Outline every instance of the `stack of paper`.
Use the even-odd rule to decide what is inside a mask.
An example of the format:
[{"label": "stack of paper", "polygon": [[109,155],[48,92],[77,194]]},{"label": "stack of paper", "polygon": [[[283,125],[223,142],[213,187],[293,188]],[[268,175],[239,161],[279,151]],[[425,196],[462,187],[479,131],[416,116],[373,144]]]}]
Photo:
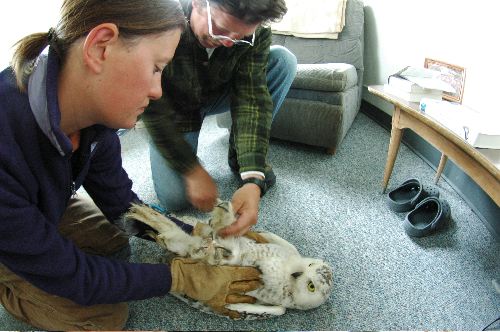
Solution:
[{"label": "stack of paper", "polygon": [[442,90],[428,89],[422,87],[417,84],[403,78],[395,76],[390,76],[388,82],[384,87],[384,91],[385,91],[407,101],[412,102],[419,102],[423,98],[429,98],[438,100],[442,100]]},{"label": "stack of paper", "polygon": [[440,79],[441,75],[442,74],[438,71],[425,68],[415,67],[407,67],[399,73],[400,76],[424,88],[429,89],[440,90],[445,92],[454,93],[456,92],[454,88],[449,83],[445,82]]},{"label": "stack of paper", "polygon": [[407,101],[414,102],[419,102],[424,98],[428,98],[438,100],[442,100],[443,91],[450,92],[454,92],[454,88],[448,83],[441,81],[439,72],[425,68],[411,67],[407,67],[389,77],[388,82],[384,87],[385,91]]}]

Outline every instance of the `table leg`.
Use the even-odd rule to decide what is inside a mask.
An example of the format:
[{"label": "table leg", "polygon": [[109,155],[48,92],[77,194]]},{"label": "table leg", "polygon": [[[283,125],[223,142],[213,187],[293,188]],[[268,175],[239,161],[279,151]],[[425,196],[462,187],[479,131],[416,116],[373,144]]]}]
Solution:
[{"label": "table leg", "polygon": [[400,108],[395,106],[395,109],[392,120],[391,136],[390,141],[385,169],[384,173],[382,193],[385,193],[388,183],[390,177],[392,173],[395,161],[399,148],[402,137],[403,130],[399,126],[399,120],[401,112]]},{"label": "table leg", "polygon": [[437,184],[447,162],[448,158],[444,153],[442,153],[438,168],[436,174],[434,181],[436,185]]}]

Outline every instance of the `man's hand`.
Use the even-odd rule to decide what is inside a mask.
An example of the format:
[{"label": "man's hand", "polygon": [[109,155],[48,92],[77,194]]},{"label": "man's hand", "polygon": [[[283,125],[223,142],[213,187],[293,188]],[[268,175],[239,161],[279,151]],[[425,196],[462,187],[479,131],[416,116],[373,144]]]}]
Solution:
[{"label": "man's hand", "polygon": [[217,313],[235,319],[241,318],[239,312],[230,310],[225,307],[227,304],[242,303],[255,303],[255,298],[244,294],[256,289],[262,285],[260,281],[260,273],[256,268],[250,267],[224,266],[214,266],[201,262],[190,259],[182,258],[174,258],[171,264],[172,284],[170,292],[185,295],[193,299],[204,303]]},{"label": "man's hand", "polygon": [[183,176],[186,186],[186,193],[188,201],[196,208],[202,211],[207,212],[211,211],[215,206],[218,195],[216,184],[206,170],[201,165],[197,165]]},{"label": "man's hand", "polygon": [[252,183],[247,183],[237,190],[232,197],[232,202],[233,209],[238,218],[234,223],[227,227],[226,227],[219,231],[219,235],[223,236],[223,237],[231,235],[236,236],[241,236],[248,232],[257,221],[260,199],[260,187]]}]

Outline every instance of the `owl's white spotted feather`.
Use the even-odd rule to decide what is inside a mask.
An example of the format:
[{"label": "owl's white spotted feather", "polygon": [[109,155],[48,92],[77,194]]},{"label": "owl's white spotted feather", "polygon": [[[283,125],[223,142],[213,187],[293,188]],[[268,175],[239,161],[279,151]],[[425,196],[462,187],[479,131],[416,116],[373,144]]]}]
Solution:
[{"label": "owl's white spotted feather", "polygon": [[181,230],[175,223],[165,216],[144,205],[134,205],[125,217],[143,222],[156,230],[159,234],[151,234],[154,239],[163,247],[181,256],[199,259],[213,265],[229,265],[252,266],[258,268],[262,273],[263,286],[249,293],[258,300],[257,304],[240,304],[228,305],[229,309],[238,311],[243,314],[244,319],[268,318],[285,313],[286,308],[305,310],[317,307],[322,304],[328,299],[332,286],[332,270],[327,263],[319,259],[302,257],[294,246],[280,237],[272,233],[266,232],[259,233],[269,243],[258,243],[248,237],[236,237],[222,238],[217,236],[217,231],[231,224],[235,219],[231,204],[227,202],[220,202],[212,213],[212,217],[209,222],[209,227],[204,227],[203,237],[190,235]]}]

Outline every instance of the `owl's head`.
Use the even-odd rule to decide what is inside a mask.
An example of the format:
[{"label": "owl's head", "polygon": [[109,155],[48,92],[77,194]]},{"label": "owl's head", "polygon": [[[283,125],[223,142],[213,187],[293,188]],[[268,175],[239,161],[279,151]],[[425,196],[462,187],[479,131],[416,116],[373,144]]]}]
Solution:
[{"label": "owl's head", "polygon": [[333,275],[331,267],[327,263],[320,259],[308,258],[302,258],[300,264],[298,264],[295,270],[291,275],[291,281],[293,289],[292,294],[294,303],[293,308],[303,310],[311,309],[317,307],[325,302],[330,295],[333,284]]}]

